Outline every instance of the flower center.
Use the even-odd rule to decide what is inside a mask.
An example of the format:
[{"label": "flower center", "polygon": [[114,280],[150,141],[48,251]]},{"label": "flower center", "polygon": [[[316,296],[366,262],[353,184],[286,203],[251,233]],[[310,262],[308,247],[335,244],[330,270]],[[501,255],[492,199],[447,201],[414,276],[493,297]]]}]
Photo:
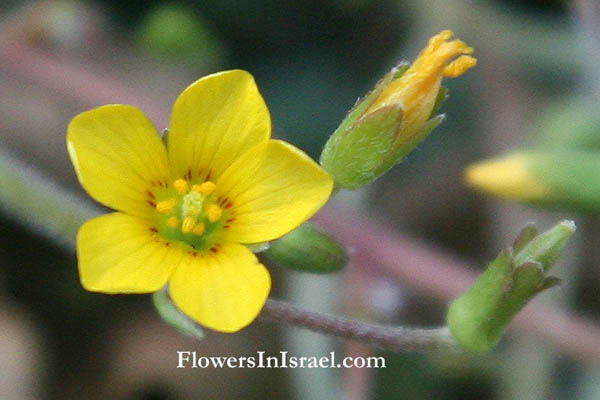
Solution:
[{"label": "flower center", "polygon": [[189,248],[190,252],[211,250],[215,253],[222,239],[224,231],[233,220],[229,209],[232,205],[229,200],[216,194],[216,185],[210,181],[197,183],[183,179],[177,179],[169,186],[156,189],[147,193],[156,201],[149,202],[155,207],[155,221],[157,233],[169,242],[179,243]]}]

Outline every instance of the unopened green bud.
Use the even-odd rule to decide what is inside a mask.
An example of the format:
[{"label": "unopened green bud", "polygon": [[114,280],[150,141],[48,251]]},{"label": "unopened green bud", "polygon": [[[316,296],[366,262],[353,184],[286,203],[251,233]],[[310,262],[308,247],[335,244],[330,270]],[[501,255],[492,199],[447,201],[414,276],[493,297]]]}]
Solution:
[{"label": "unopened green bud", "polygon": [[532,226],[525,228],[515,242],[514,246],[503,251],[487,268],[468,291],[451,304],[447,316],[447,324],[454,336],[464,349],[479,352],[487,351],[494,347],[501,338],[507,326],[517,313],[538,293],[559,283],[559,279],[546,274],[558,257],[567,240],[576,231],[573,221],[563,221],[545,233],[538,235]]},{"label": "unopened green bud", "polygon": [[327,273],[339,271],[347,264],[348,260],[346,249],[329,235],[309,223],[304,223],[303,225],[273,243],[265,253],[269,258],[282,266],[303,271],[317,273]]},{"label": "unopened green bud", "polygon": [[400,65],[387,74],[365,98],[359,102],[329,139],[324,148],[320,160],[322,165],[333,177],[338,188],[356,189],[373,181],[395,165],[433,130],[442,120],[443,116],[434,116],[446,96],[446,91],[440,86],[444,77],[458,77],[476,64],[476,59],[470,56],[473,50],[460,40],[449,40],[452,35],[451,31],[444,31],[431,38],[428,45],[410,67],[405,64]]}]

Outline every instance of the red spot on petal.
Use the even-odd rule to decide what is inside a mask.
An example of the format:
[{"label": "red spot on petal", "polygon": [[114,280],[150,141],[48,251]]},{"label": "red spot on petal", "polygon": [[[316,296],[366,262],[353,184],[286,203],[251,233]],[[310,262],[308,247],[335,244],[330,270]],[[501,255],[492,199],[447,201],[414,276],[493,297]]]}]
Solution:
[{"label": "red spot on petal", "polygon": [[156,228],[152,227],[150,228],[149,229],[149,230],[155,233],[159,232],[158,231]]},{"label": "red spot on petal", "polygon": [[210,250],[211,252],[216,254],[217,252],[218,254],[218,249],[215,247],[214,247],[210,248]]},{"label": "red spot on petal", "polygon": [[146,204],[147,202],[151,207],[155,208],[156,206],[156,204],[151,200],[146,200]]},{"label": "red spot on petal", "polygon": [[229,200],[225,206],[225,208],[229,209],[230,208],[233,206],[233,203],[230,201]]},{"label": "red spot on petal", "polygon": [[155,195],[149,190],[146,190],[146,193],[150,198],[155,199]]}]

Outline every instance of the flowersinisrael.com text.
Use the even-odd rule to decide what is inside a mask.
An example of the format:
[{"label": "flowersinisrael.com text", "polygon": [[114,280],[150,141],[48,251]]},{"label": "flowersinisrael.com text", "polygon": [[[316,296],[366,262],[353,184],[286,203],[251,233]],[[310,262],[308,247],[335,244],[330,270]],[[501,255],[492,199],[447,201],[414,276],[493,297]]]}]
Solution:
[{"label": "flowersinisrael.com text", "polygon": [[256,355],[248,356],[205,356],[199,355],[194,351],[177,351],[177,368],[264,368],[386,368],[386,361],[384,357],[345,357],[337,360],[335,352],[330,352],[328,356],[290,356],[288,351],[280,351],[277,356],[268,356],[265,351],[257,351]]}]

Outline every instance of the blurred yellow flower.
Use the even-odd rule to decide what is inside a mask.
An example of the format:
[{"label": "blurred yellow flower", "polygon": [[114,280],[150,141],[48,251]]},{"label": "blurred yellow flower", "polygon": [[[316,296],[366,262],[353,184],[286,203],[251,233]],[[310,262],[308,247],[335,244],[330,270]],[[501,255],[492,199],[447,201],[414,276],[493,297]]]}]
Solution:
[{"label": "blurred yellow flower", "polygon": [[500,158],[482,161],[471,165],[465,170],[465,177],[466,181],[470,186],[508,200],[527,202],[540,202],[549,201],[556,198],[556,193],[552,188],[545,184],[531,172],[530,166],[535,160],[535,156],[531,156],[526,153],[517,153]]},{"label": "blurred yellow flower", "polygon": [[206,327],[223,332],[234,332],[246,326],[255,319],[267,299],[271,285],[269,273],[245,245],[273,240],[291,231],[312,216],[329,198],[333,184],[329,175],[304,153],[287,143],[270,138],[271,125],[269,112],[251,75],[245,71],[233,70],[207,76],[190,85],[177,99],[172,112],[168,142],[166,147],[150,121],[140,110],[128,105],[107,105],[77,115],[68,126],[67,143],[70,156],[82,186],[97,201],[117,211],[88,221],[80,229],[77,240],[78,264],[81,283],[87,290],[108,293],[145,293],[157,291],[168,282],[171,298],[182,311]]}]

